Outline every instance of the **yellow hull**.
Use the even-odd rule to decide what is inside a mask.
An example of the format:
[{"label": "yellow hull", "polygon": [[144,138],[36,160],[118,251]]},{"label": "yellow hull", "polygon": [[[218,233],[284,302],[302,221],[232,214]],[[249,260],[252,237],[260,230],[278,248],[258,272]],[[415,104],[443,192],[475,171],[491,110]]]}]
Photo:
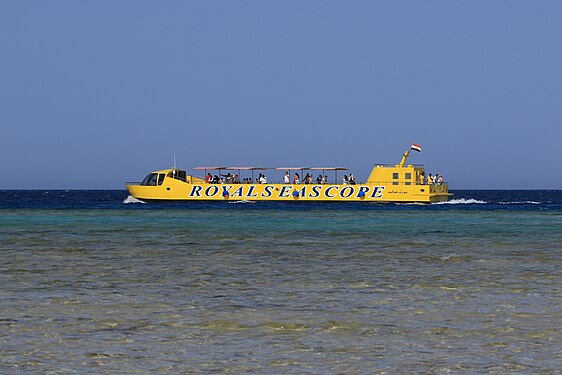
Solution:
[{"label": "yellow hull", "polygon": [[236,201],[244,200],[257,201],[313,201],[336,202],[413,202],[428,203],[446,201],[452,194],[448,193],[447,185],[420,185],[366,184],[349,185],[337,184],[229,184],[191,183],[173,179],[166,179],[160,186],[145,186],[138,184],[127,184],[126,186],[131,196],[141,200],[152,201]]}]

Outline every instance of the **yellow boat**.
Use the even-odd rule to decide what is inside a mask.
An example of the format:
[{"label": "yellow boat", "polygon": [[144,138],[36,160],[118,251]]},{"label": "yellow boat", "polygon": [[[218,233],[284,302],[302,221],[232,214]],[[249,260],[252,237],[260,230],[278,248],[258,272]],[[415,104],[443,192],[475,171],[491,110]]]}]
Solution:
[{"label": "yellow boat", "polygon": [[[423,165],[406,163],[411,151],[407,150],[403,155],[399,164],[375,164],[366,182],[357,183],[352,179],[338,183],[337,172],[349,169],[334,167],[288,167],[270,168],[248,167],[197,167],[192,170],[204,171],[204,178],[188,175],[185,170],[174,168],[160,170],[149,173],[141,183],[126,183],[126,187],[132,197],[144,201],[238,201],[244,200],[253,201],[317,201],[340,202],[409,202],[428,203],[446,201],[452,195],[448,191],[448,184],[440,180],[428,183],[425,179],[425,169]],[[267,170],[285,171],[291,178],[278,183],[268,183],[264,177]],[[317,180],[300,180],[305,172],[312,173],[322,172]],[[333,183],[327,179],[326,173],[334,173]],[[255,171],[260,171],[260,179],[253,180]],[[246,175],[251,173],[251,177],[240,178],[243,171]],[[213,177],[209,171],[219,172]]]}]

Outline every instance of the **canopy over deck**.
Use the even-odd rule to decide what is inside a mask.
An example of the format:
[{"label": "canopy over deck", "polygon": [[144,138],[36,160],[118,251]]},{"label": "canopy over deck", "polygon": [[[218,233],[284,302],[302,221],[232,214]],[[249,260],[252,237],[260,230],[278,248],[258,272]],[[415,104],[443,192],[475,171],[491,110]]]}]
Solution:
[{"label": "canopy over deck", "polygon": [[208,167],[195,167],[191,169],[193,170],[222,170],[227,168],[228,167],[220,166],[212,166]]},{"label": "canopy over deck", "polygon": [[276,167],[275,170],[306,170],[311,169],[308,167]]},{"label": "canopy over deck", "polygon": [[270,168],[259,167],[243,166],[239,167],[235,166],[230,166],[222,169],[229,170],[263,170],[272,169]]},{"label": "canopy over deck", "polygon": [[345,170],[349,170],[349,168],[341,167],[313,167],[307,169],[314,170],[321,170],[332,171]]},{"label": "canopy over deck", "polygon": [[288,167],[273,167],[269,168],[265,167],[245,166],[200,166],[192,168],[192,170],[249,170],[247,171],[254,170],[321,170],[330,171],[349,170],[349,168],[341,167],[304,167],[300,166]]}]

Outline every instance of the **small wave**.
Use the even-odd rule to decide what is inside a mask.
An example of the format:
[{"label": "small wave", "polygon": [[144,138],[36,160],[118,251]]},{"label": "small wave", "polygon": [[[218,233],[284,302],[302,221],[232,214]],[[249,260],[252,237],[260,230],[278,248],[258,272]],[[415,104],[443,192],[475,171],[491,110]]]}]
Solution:
[{"label": "small wave", "polygon": [[252,203],[250,204],[256,203],[255,201],[245,200],[241,200],[239,201],[230,201],[227,203],[232,204],[236,204],[243,203],[241,204],[248,203]]},{"label": "small wave", "polygon": [[129,195],[123,202],[124,204],[135,203],[146,203],[142,201]]},{"label": "small wave", "polygon": [[532,201],[512,201],[514,202],[509,201],[507,202],[498,202],[498,203],[503,205],[514,204],[537,204],[535,205],[541,204],[540,202]]},{"label": "small wave", "polygon": [[458,255],[454,253],[450,253],[450,254],[442,256],[440,259],[443,261],[446,261],[452,258],[452,257],[456,257]]},{"label": "small wave", "polygon": [[205,321],[197,324],[200,328],[217,331],[222,332],[237,331],[241,331],[249,329],[250,327],[231,320],[218,319],[220,320],[215,320]]},{"label": "small wave", "polygon": [[260,324],[260,326],[266,329],[274,331],[296,332],[301,331],[305,331],[309,329],[309,327],[303,324],[297,323],[291,323],[271,322],[267,322]]},{"label": "small wave", "polygon": [[441,202],[436,202],[431,204],[438,204],[436,205],[443,204],[486,204],[487,202],[481,200],[471,199],[452,199],[452,200]]}]

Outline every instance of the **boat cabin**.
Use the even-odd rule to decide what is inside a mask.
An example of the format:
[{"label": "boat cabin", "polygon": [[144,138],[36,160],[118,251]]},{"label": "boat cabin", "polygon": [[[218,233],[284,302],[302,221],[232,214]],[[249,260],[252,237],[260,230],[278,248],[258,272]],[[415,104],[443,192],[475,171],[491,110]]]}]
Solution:
[{"label": "boat cabin", "polygon": [[185,182],[188,182],[188,176],[185,170],[175,168],[170,170],[163,170],[149,173],[143,180],[139,185],[146,186],[159,186],[163,184],[165,178],[170,178],[178,180]]}]

